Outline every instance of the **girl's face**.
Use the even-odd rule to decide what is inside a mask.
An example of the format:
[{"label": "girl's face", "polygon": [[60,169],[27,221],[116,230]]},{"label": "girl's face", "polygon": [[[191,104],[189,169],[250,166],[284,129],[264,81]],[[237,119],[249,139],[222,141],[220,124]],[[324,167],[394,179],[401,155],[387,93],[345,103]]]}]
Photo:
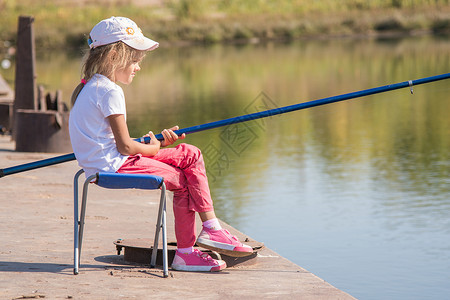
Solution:
[{"label": "girl's face", "polygon": [[116,83],[117,81],[127,85],[131,83],[136,73],[136,72],[140,70],[139,62],[133,62],[128,66],[122,69],[119,69],[115,71],[115,79]]}]

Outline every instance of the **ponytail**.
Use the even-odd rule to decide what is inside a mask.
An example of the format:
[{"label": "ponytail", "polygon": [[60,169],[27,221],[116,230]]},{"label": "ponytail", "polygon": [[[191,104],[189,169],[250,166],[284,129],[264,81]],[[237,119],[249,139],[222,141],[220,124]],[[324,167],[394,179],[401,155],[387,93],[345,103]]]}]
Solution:
[{"label": "ponytail", "polygon": [[84,78],[81,83],[76,86],[73,92],[71,97],[71,101],[72,107],[73,107],[77,98],[79,94],[83,88],[85,84]]}]

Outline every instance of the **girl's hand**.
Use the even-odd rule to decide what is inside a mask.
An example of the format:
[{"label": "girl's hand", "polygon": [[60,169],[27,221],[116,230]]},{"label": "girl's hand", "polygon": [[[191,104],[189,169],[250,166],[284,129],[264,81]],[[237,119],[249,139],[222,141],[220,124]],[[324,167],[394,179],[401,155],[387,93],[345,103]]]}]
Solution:
[{"label": "girl's hand", "polygon": [[149,137],[150,137],[150,141],[149,145],[155,145],[159,147],[161,146],[161,142],[157,139],[156,138],[152,131],[148,131],[150,132],[144,136]]},{"label": "girl's hand", "polygon": [[165,129],[160,133],[163,135],[164,139],[165,140],[161,142],[161,147],[165,147],[171,145],[179,139],[183,139],[185,138],[185,134],[184,133],[180,136],[179,136],[173,131],[179,129],[179,126],[175,126],[169,129]]}]

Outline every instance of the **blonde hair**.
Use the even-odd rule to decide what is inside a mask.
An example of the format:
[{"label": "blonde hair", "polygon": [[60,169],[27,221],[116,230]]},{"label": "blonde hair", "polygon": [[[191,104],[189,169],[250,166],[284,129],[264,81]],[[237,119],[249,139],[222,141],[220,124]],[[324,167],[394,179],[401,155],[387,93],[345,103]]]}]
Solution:
[{"label": "blonde hair", "polygon": [[91,49],[85,56],[82,68],[82,82],[74,90],[72,94],[71,101],[73,106],[79,94],[87,81],[88,81],[96,74],[100,74],[105,76],[115,82],[115,74],[116,70],[120,70],[126,68],[132,63],[141,61],[145,57],[146,51],[137,50],[127,45],[121,41]]}]

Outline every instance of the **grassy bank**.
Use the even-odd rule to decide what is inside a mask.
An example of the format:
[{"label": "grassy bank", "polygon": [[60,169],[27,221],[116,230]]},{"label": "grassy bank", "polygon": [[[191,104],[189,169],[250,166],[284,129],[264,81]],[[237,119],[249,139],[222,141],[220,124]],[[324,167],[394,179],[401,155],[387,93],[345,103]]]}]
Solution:
[{"label": "grassy bank", "polygon": [[257,0],[247,1],[229,0],[225,1],[211,0],[172,0],[168,1],[156,0],[100,0],[96,1],[82,0],[52,0],[41,3],[31,0],[0,0],[0,40],[14,41],[17,29],[17,20],[19,15],[31,15],[35,17],[35,34],[37,47],[58,47],[63,46],[78,47],[84,43],[86,35],[97,21],[113,15],[127,16],[133,19],[152,37],[158,40],[168,42],[205,42],[210,43],[234,40],[291,39],[314,36],[373,35],[392,33],[410,34],[420,31],[436,33],[450,33],[450,0],[323,0],[319,1],[297,0]]}]

